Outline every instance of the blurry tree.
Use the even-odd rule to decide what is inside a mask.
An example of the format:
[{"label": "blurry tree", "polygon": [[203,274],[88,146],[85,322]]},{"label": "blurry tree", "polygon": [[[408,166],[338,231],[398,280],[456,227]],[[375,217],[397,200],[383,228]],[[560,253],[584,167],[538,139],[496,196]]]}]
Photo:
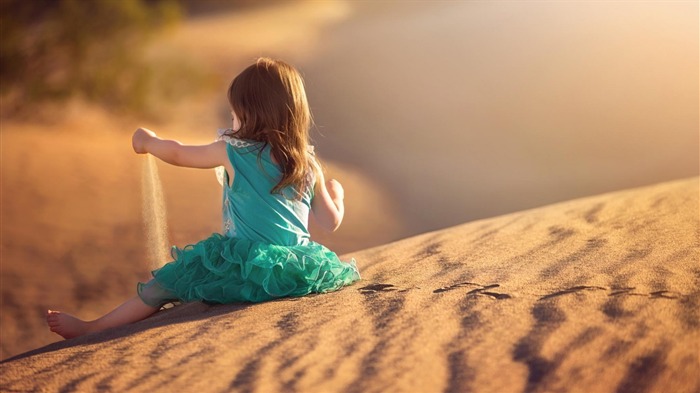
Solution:
[{"label": "blurry tree", "polygon": [[4,115],[25,112],[30,105],[49,100],[54,101],[76,96],[119,110],[145,111],[148,93],[152,86],[153,75],[152,66],[145,62],[142,55],[146,42],[159,29],[178,22],[181,14],[179,5],[176,1],[164,0],[0,0],[0,92]]}]

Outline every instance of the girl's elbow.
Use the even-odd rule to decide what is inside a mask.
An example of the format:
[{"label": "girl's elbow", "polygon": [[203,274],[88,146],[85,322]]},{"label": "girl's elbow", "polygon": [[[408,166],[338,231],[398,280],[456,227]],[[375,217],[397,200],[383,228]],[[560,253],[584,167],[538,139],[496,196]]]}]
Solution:
[{"label": "girl's elbow", "polygon": [[315,223],[326,232],[335,232],[340,226],[343,220],[344,212],[342,209],[332,208],[328,206],[318,205],[312,207],[313,218]]},{"label": "girl's elbow", "polygon": [[317,223],[327,232],[332,233],[337,231],[337,230],[340,226],[342,222],[342,217],[332,216],[334,217],[327,217],[326,216],[324,220],[317,220]]},{"label": "girl's elbow", "polygon": [[333,223],[327,227],[328,232],[333,233],[337,231],[340,226],[340,222],[337,222]]},{"label": "girl's elbow", "polygon": [[342,216],[334,216],[328,226],[329,233],[330,232],[336,232],[340,226],[342,222]]}]

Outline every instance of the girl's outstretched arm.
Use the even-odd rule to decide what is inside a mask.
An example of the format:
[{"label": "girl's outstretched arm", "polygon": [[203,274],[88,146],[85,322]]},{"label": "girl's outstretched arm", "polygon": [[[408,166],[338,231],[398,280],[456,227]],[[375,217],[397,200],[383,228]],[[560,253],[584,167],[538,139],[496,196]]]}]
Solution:
[{"label": "girl's outstretched arm", "polygon": [[161,139],[152,131],[142,128],[138,128],[134,133],[132,139],[132,145],[135,152],[139,154],[149,153],[166,162],[173,165],[194,168],[212,168],[220,166],[225,166],[229,173],[233,173],[227,156],[226,145],[226,141],[219,141],[206,145],[184,145],[177,141],[173,140]]},{"label": "girl's outstretched arm", "polygon": [[336,179],[331,179],[326,182],[321,171],[319,170],[314,196],[311,205],[311,209],[318,224],[323,228],[333,233],[341,225],[344,215],[344,190],[341,184]]}]

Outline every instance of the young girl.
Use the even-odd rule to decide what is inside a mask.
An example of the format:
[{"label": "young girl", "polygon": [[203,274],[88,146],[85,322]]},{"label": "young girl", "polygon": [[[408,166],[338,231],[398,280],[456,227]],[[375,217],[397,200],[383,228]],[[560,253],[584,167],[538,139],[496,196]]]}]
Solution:
[{"label": "young girl", "polygon": [[135,153],[144,154],[149,153],[172,165],[196,168],[223,168],[223,209],[224,231],[183,249],[173,249],[173,261],[152,272],[154,279],[137,285],[137,295],[107,314],[93,321],[85,321],[64,313],[48,310],[47,321],[50,329],[66,339],[142,320],[155,312],[164,304],[174,301],[206,301],[215,303],[260,302],[276,298],[334,291],[361,278],[353,260],[349,263],[341,262],[335,253],[309,239],[308,222],[310,211],[321,227],[333,232],[340,225],[344,214],[344,190],[336,180],[325,181],[308,139],[311,117],[301,76],[291,65],[262,57],[233,80],[228,91],[233,128],[225,131],[216,142],[201,146],[183,145],[176,141],[161,139],[152,131],[140,128],[133,134],[132,142]]}]

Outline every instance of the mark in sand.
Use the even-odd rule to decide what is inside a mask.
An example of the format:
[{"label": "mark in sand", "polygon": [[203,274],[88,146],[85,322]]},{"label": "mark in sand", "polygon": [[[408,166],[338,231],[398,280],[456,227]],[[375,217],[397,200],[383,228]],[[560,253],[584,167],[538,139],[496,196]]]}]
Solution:
[{"label": "mark in sand", "polygon": [[652,298],[676,299],[677,299],[682,295],[678,293],[671,291],[661,290],[663,291],[658,291],[649,293],[649,296]]},{"label": "mark in sand", "polygon": [[487,290],[501,286],[498,284],[483,285],[475,283],[467,282],[463,282],[449,286],[436,289],[432,293],[440,293],[445,292],[467,286],[478,286],[479,288],[474,289],[467,292],[467,295],[485,295],[493,298],[499,300],[512,298],[512,296],[504,293],[493,292]]},{"label": "mark in sand", "polygon": [[597,290],[610,291],[607,296],[612,297],[624,295],[625,296],[638,296],[654,298],[671,299],[678,299],[684,295],[677,292],[665,290],[657,291],[649,293],[643,293],[631,292],[637,288],[633,287],[607,288],[596,286],[576,286],[570,288],[548,294],[541,297],[537,300],[543,300],[569,294],[585,291]]},{"label": "mark in sand", "polygon": [[623,287],[621,288],[611,288],[612,292],[607,296],[629,295],[640,295],[642,294],[637,294],[630,292],[637,288],[633,287]]},{"label": "mark in sand", "polygon": [[570,288],[542,296],[539,300],[543,300],[564,295],[578,292],[586,290],[606,290],[607,288],[595,286],[576,286]]},{"label": "mark in sand", "polygon": [[399,288],[392,284],[377,283],[375,284],[371,284],[357,289],[361,293],[366,295],[369,294],[375,294],[381,292],[405,292],[411,289],[420,289],[419,287],[407,288]]},{"label": "mark in sand", "polygon": [[440,288],[437,289],[432,292],[436,293],[440,293],[466,286],[477,286],[481,287],[481,285],[476,283],[468,282],[464,282],[462,283],[458,283],[453,285]]}]

